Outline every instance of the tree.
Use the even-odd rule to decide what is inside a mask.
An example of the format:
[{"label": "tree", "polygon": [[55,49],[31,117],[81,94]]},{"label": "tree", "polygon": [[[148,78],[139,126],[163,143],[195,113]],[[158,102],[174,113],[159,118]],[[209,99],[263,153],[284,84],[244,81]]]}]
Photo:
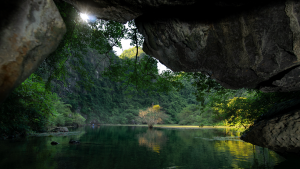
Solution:
[{"label": "tree", "polygon": [[213,79],[211,77],[208,73],[202,72],[204,73],[198,72],[182,72],[178,74],[182,77],[184,77],[189,79],[193,79],[192,84],[197,89],[194,94],[195,94],[197,101],[202,103],[203,105],[204,100],[207,95],[207,93],[214,93],[217,95],[222,95],[228,92],[229,91],[224,88],[218,83]]},{"label": "tree", "polygon": [[[134,59],[136,55],[137,50],[136,47],[133,47],[129,49],[123,51],[122,53],[119,57],[122,59],[128,58],[130,59]],[[141,47],[139,47],[138,50],[138,55],[139,59],[142,55],[142,58],[144,54],[145,56],[145,54]]]},{"label": "tree", "polygon": [[139,49],[141,57],[138,59],[138,63],[134,58],[130,59],[130,53],[126,53],[126,52],[121,55],[124,59],[116,58],[110,60],[110,66],[105,68],[105,70],[100,74],[104,77],[108,77],[111,81],[119,82],[122,87],[122,90],[126,91],[126,93],[130,94],[135,93],[132,91],[136,90],[140,95],[152,95],[158,93],[173,91],[175,89],[183,88],[182,83],[178,80],[177,73],[172,72],[170,71],[166,71],[161,74],[158,73],[157,65],[157,61],[153,58],[143,53],[141,49]]},{"label": "tree", "polygon": [[168,118],[168,115],[161,111],[161,107],[159,105],[155,105],[152,107],[147,108],[147,110],[141,110],[139,111],[139,115],[137,119],[137,121],[147,123],[149,128],[153,128],[153,124],[154,125],[158,123],[162,123],[164,119]]}]

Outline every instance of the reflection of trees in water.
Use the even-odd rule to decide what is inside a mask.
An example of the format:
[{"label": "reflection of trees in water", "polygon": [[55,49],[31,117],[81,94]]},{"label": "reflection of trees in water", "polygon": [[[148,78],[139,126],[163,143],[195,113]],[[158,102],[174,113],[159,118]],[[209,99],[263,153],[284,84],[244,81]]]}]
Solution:
[{"label": "reflection of trees in water", "polygon": [[[198,168],[217,168],[221,166],[221,164],[230,168],[271,168],[282,161],[281,157],[280,157],[274,152],[270,150],[241,141],[234,141],[238,139],[231,140],[231,138],[238,136],[239,138],[241,130],[233,128],[226,128],[222,129],[212,129],[190,130],[180,130],[175,133],[182,142],[181,145],[189,145],[195,149],[194,151],[188,150],[194,157],[199,157],[198,161],[200,161],[199,163],[210,163],[206,166],[205,164]],[[216,162],[214,158],[216,158],[216,154],[221,155],[217,158],[221,157],[225,159],[222,161]],[[182,152],[181,148],[187,148],[184,146],[177,146],[176,151]]]},{"label": "reflection of trees in water", "polygon": [[[281,161],[281,159],[275,152],[262,147],[252,145],[252,144],[240,141],[235,141],[226,140],[222,141],[216,141],[214,145],[218,151],[225,152],[230,152],[230,154],[234,157],[239,157],[251,163],[251,166],[255,168],[273,168],[270,166],[275,166],[275,164]],[[226,128],[223,130],[219,131],[217,135],[223,137],[227,137],[240,136],[242,131],[244,131],[243,129],[237,128]],[[240,165],[240,161],[238,160],[233,160],[231,164],[233,168],[238,168]]]},{"label": "reflection of trees in water", "polygon": [[217,130],[214,131],[216,135],[220,137],[233,136],[241,136],[241,133],[245,130],[242,128],[223,128],[225,129]]},{"label": "reflection of trees in water", "polygon": [[232,157],[240,157],[236,159],[232,159],[231,166],[234,168],[239,168],[241,161],[241,159],[245,161],[248,161],[251,166],[255,168],[269,168],[273,166],[280,161],[280,159],[274,152],[262,147],[252,145],[252,144],[240,141],[232,141],[226,140],[228,141],[215,141],[214,144],[215,149],[219,152],[228,152],[230,153]]},{"label": "reflection of trees in water", "polygon": [[167,140],[167,138],[162,131],[160,131],[152,129],[148,129],[146,133],[140,134],[138,136],[139,146],[145,146],[151,149],[155,152],[160,153],[160,150],[162,146]]}]

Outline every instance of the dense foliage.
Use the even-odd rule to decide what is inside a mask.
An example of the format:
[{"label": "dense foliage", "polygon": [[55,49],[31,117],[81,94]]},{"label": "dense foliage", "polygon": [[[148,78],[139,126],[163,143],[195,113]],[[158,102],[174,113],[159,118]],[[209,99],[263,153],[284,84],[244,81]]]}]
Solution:
[{"label": "dense foliage", "polygon": [[[179,81],[185,86],[179,91],[172,89],[172,85],[166,85],[171,82],[164,82],[165,87],[161,81],[166,80],[159,76],[155,60],[149,57],[144,57],[138,62],[137,72],[141,76],[143,71],[148,71],[148,75],[152,74],[154,76],[145,76],[137,82],[137,85],[132,85],[129,81],[134,78],[135,61],[128,59],[121,59],[117,57],[113,58],[118,65],[114,66],[119,70],[118,76],[108,74],[113,72],[104,71],[104,69],[95,72],[93,68],[95,63],[91,62],[96,55],[90,54],[88,59],[85,60],[85,68],[89,73],[94,83],[90,89],[90,91],[86,91],[83,87],[78,87],[70,85],[70,87],[64,88],[61,83],[52,83],[54,91],[60,94],[64,102],[72,105],[72,111],[78,111],[86,117],[88,123],[95,121],[102,123],[129,123],[138,115],[139,109],[144,109],[152,105],[152,103],[159,104],[163,107],[164,111],[172,117],[166,123],[177,123],[176,113],[178,113],[187,103],[196,103],[196,99],[192,92],[195,92],[195,88],[191,86],[187,79],[183,78]],[[76,77],[76,72],[70,75],[70,83],[73,84]],[[165,88],[170,88],[167,90],[174,90],[171,92],[166,92]],[[113,69],[114,65],[107,68]]]},{"label": "dense foliage", "polygon": [[51,127],[56,126],[72,125],[75,124],[80,125],[84,124],[85,119],[81,115],[77,114],[71,112],[68,104],[64,104],[56,94],[45,90],[45,84],[41,78],[34,74],[33,74],[13,91],[6,101],[1,105],[0,110],[0,131],[4,136],[17,135],[23,134],[30,133],[34,131],[45,131]]},{"label": "dense foliage", "polygon": [[208,92],[202,91],[203,93],[202,97],[198,96],[197,100],[200,100],[199,104],[195,105],[189,105],[185,108],[178,114],[178,118],[180,119],[179,124],[209,125],[217,125],[232,126],[243,127],[247,128],[248,126],[253,125],[254,121],[263,114],[267,112],[271,108],[277,104],[295,98],[299,98],[299,92],[273,93],[264,93],[260,91],[256,90],[243,89],[235,90],[226,89],[218,90],[212,89]]}]

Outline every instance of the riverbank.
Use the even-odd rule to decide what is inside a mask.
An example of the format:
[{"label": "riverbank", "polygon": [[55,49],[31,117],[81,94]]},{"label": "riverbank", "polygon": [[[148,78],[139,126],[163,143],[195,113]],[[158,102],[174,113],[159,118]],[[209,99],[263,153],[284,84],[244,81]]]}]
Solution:
[{"label": "riverbank", "polygon": [[[63,135],[70,135],[74,134],[73,132],[69,132],[68,129],[73,128],[83,127],[81,126],[64,126],[62,127],[53,127],[49,128],[46,130],[42,132],[38,132],[24,133],[20,133],[16,131],[15,131],[10,134],[0,134],[0,140],[13,139],[20,138],[28,136],[46,136]],[[67,130],[64,132],[53,132],[54,129],[58,129],[56,128],[67,128]],[[66,134],[63,134],[64,133]]]},{"label": "riverbank", "polygon": [[[179,129],[207,129],[226,128],[234,128],[243,130],[243,128],[230,127],[226,126],[205,126],[201,127],[193,125],[187,125],[169,124],[156,124],[158,125],[154,125],[153,128],[160,128]],[[77,132],[73,133],[74,132],[50,132],[54,129],[58,127],[52,127],[54,128],[50,128],[47,132],[37,133],[31,133],[26,135],[26,136],[59,136],[70,135],[74,135],[78,134]],[[95,127],[108,126],[122,126],[141,127],[148,127],[148,125],[146,124],[139,125],[129,124],[97,124],[93,126]],[[22,137],[25,137],[25,135],[24,135],[18,134],[13,134],[10,136],[6,136],[0,137],[0,139],[10,139]],[[68,128],[76,128],[76,126],[65,126]],[[88,125],[92,126],[94,125],[87,124],[86,125],[82,125],[84,126]],[[82,127],[81,125],[80,127]]]},{"label": "riverbank", "polygon": [[[154,125],[153,128],[166,128],[183,129],[207,129],[224,128],[235,128],[237,127],[221,126],[205,126],[201,127],[193,125],[185,125],[169,124],[156,124],[158,125]],[[144,127],[148,127],[148,125],[146,124],[139,125],[129,124],[100,124],[100,126],[129,126]]]}]

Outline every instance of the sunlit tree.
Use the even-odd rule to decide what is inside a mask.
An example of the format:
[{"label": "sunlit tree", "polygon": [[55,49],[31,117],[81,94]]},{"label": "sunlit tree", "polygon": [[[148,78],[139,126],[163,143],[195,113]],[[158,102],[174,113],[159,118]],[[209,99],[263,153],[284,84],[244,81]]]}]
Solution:
[{"label": "sunlit tree", "polygon": [[246,128],[248,126],[253,124],[255,119],[260,115],[263,110],[264,109],[253,106],[253,100],[250,99],[252,98],[239,97],[235,97],[233,98],[228,100],[224,103],[220,103],[215,105],[214,109],[216,112],[217,116],[221,116],[228,125],[238,126],[242,126]]},{"label": "sunlit tree", "polygon": [[159,105],[155,105],[152,107],[150,107],[145,110],[141,110],[139,111],[139,115],[137,119],[137,121],[138,121],[142,122],[147,123],[149,128],[153,128],[153,125],[160,123],[163,123],[163,120],[169,117],[169,116],[162,111],[161,112],[161,107]]}]

